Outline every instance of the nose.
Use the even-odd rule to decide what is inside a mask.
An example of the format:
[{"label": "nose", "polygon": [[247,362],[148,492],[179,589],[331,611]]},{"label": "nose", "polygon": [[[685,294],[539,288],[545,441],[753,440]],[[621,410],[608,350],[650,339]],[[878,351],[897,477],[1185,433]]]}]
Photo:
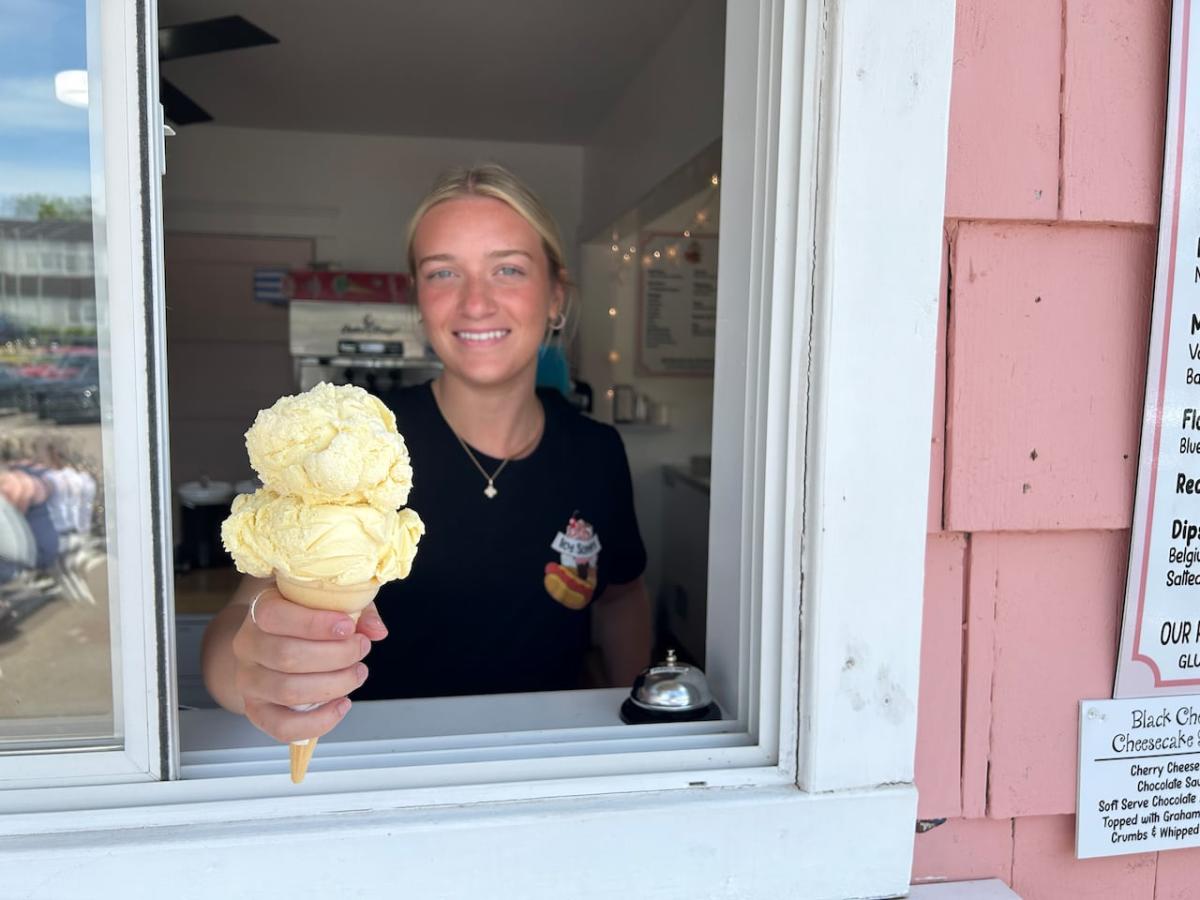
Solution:
[{"label": "nose", "polygon": [[459,300],[459,312],[467,318],[485,318],[494,312],[495,306],[485,280],[474,276],[466,276],[463,281],[463,285]]}]

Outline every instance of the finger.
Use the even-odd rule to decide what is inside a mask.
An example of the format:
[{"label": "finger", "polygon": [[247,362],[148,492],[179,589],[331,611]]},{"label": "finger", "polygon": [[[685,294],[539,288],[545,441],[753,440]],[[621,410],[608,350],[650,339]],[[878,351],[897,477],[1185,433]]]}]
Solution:
[{"label": "finger", "polygon": [[285,707],[260,701],[246,701],[246,716],[254,725],[274,739],[283,742],[319,738],[334,728],[342,719],[351,707],[351,701],[344,696],[309,712],[296,712]]},{"label": "finger", "polygon": [[371,649],[371,641],[364,634],[355,634],[346,639],[329,641],[315,641],[263,633],[257,636],[254,651],[254,662],[276,672],[293,674],[334,672],[349,667],[363,659]]},{"label": "finger", "polygon": [[373,641],[381,640],[387,636],[388,630],[379,615],[376,605],[373,601],[363,611],[358,621],[358,631]]},{"label": "finger", "polygon": [[367,667],[361,662],[334,672],[297,674],[280,673],[261,666],[249,667],[241,673],[240,684],[245,698],[291,707],[327,702],[349,694],[363,683],[367,676]]},{"label": "finger", "polygon": [[355,631],[354,619],[344,613],[311,609],[288,601],[276,588],[267,588],[261,594],[255,606],[254,624],[261,630],[271,634],[311,640],[339,640],[347,637]]}]

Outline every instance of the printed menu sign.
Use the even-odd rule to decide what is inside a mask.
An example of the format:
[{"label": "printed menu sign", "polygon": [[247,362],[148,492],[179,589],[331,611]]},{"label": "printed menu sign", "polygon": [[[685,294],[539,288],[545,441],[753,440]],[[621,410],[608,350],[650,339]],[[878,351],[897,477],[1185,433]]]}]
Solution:
[{"label": "printed menu sign", "polygon": [[1191,0],[1175,3],[1161,219],[1137,488],[1121,640],[1114,697],[1131,697],[1194,692],[1200,687],[1200,114],[1186,115],[1189,105],[1200,108],[1200,66],[1189,64],[1189,44],[1196,47],[1197,27],[1191,16]]},{"label": "printed menu sign", "polygon": [[646,234],[641,235],[639,335],[639,368],[646,375],[711,375],[714,369],[716,316],[718,239],[715,235]]},{"label": "printed menu sign", "polygon": [[1080,709],[1080,760],[1076,825],[1076,856],[1084,858],[1200,846],[1200,695],[1165,698],[1082,701]]}]

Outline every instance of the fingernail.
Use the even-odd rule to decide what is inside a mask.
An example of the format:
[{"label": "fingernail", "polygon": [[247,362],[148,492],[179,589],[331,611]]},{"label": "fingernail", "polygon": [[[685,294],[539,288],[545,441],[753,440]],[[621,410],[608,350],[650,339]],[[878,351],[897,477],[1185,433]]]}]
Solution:
[{"label": "fingernail", "polygon": [[340,638],[345,637],[351,633],[352,629],[352,623],[347,620],[343,619],[336,624],[333,629],[334,635]]},{"label": "fingernail", "polygon": [[372,645],[372,641],[363,635],[359,635],[360,655],[360,659],[368,654]]},{"label": "fingernail", "polygon": [[342,698],[336,702],[335,709],[340,717],[345,715],[350,709],[352,704],[349,698]]},{"label": "fingernail", "polygon": [[368,673],[368,668],[361,662],[356,665],[356,675],[358,682],[361,685],[366,680]]}]

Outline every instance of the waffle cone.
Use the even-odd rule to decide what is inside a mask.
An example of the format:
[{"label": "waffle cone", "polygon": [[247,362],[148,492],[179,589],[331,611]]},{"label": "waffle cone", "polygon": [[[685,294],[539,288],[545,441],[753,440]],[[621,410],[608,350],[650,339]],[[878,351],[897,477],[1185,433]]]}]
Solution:
[{"label": "waffle cone", "polygon": [[[381,584],[377,581],[345,586],[317,581],[299,581],[276,573],[276,585],[281,594],[290,601],[309,608],[347,613],[356,623],[363,609],[377,596]],[[290,757],[291,779],[293,783],[301,783],[304,779],[318,739],[314,738],[290,742]]]},{"label": "waffle cone", "polygon": [[376,596],[380,588],[380,583],[374,580],[354,585],[339,585],[318,581],[301,581],[276,573],[276,585],[281,594],[290,601],[314,609],[338,611],[350,614],[357,620],[358,615]]},{"label": "waffle cone", "polygon": [[292,783],[297,784],[303,781],[318,740],[318,738],[313,738],[303,741],[292,742],[289,746],[290,756],[290,770]]}]

